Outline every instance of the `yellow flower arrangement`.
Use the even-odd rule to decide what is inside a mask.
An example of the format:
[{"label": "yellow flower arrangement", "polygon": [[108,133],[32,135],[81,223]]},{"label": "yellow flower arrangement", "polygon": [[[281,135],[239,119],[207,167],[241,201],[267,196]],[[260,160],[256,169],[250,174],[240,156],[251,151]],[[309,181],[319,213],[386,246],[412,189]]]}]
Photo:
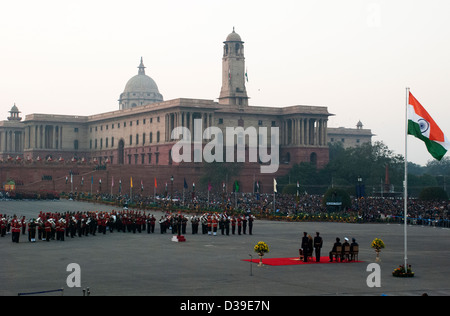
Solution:
[{"label": "yellow flower arrangement", "polygon": [[375,238],[372,242],[371,247],[377,250],[379,250],[385,248],[385,244],[384,243],[381,239],[377,238]]},{"label": "yellow flower arrangement", "polygon": [[265,242],[261,241],[257,243],[254,248],[254,251],[259,254],[263,254],[269,252],[269,248],[267,244]]}]

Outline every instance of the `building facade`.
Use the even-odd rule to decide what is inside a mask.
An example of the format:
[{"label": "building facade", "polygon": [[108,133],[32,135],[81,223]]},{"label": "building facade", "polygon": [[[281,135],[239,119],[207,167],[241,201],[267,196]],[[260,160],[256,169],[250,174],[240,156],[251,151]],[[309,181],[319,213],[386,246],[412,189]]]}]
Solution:
[{"label": "building facade", "polygon": [[[330,115],[326,107],[295,105],[278,108],[272,107],[250,106],[245,85],[246,80],[244,48],[244,43],[239,35],[233,29],[224,42],[222,62],[222,85],[218,101],[198,99],[177,99],[164,101],[154,80],[145,73],[145,68],[142,58],[138,70],[138,74],[128,81],[119,99],[119,110],[90,116],[74,116],[43,114],[28,114],[23,121],[18,118],[18,109],[14,105],[9,120],[0,123],[0,154],[3,160],[19,157],[27,161],[46,160],[78,160],[89,161],[101,164],[108,163],[114,165],[173,165],[171,149],[178,140],[171,136],[173,129],[180,126],[190,129],[193,138],[194,121],[201,120],[201,134],[209,127],[215,126],[221,129],[226,136],[226,127],[261,128],[279,128],[279,143],[280,163],[287,165],[302,162],[311,162],[321,167],[328,163],[327,122]],[[272,142],[271,136],[267,134],[267,144]],[[203,146],[210,141],[203,139]],[[247,142],[246,151],[251,146]]]},{"label": "building facade", "polygon": [[329,144],[341,144],[345,149],[359,146],[366,143],[372,143],[372,137],[375,136],[370,129],[364,129],[361,121],[359,121],[356,126],[356,128],[346,128],[342,127],[336,128],[328,128],[328,134],[327,138]]}]

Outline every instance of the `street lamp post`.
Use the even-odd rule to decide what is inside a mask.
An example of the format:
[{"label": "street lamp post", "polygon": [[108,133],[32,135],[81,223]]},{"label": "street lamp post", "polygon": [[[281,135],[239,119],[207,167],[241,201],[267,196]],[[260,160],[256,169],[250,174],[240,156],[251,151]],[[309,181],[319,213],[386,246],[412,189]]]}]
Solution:
[{"label": "street lamp post", "polygon": [[171,181],[171,203],[173,200],[173,187],[174,179],[173,174],[170,179]]}]

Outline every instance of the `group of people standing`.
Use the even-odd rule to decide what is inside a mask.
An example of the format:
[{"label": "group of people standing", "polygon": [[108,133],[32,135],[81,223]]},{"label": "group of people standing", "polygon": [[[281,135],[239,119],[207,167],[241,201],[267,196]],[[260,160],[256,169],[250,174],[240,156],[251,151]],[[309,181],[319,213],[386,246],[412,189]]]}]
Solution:
[{"label": "group of people standing", "polygon": [[[72,238],[100,234],[113,233],[114,231],[121,232],[137,233],[145,232],[149,234],[154,233],[157,220],[154,215],[139,211],[126,210],[113,212],[66,212],[62,213],[42,212],[35,218],[27,220],[24,215],[22,218],[0,214],[0,236],[3,237],[7,234],[12,233],[12,241],[18,243],[21,235],[25,235],[28,230],[28,242],[34,242],[38,240],[47,241],[54,240],[63,241],[68,237]],[[161,235],[171,230],[173,234],[186,234],[186,228],[190,220],[192,227],[192,234],[198,234],[200,225],[202,233],[216,236],[220,230],[222,235],[247,234],[247,228],[249,234],[252,235],[255,217],[251,214],[241,215],[229,215],[225,213],[205,213],[199,216],[196,215],[189,217],[179,213],[175,214],[168,212],[161,216],[159,223]]]},{"label": "group of people standing", "polygon": [[125,211],[99,212],[63,212],[65,213],[40,212],[37,217],[27,220],[24,215],[20,220],[16,215],[10,216],[0,214],[0,236],[3,237],[10,232],[12,236],[12,241],[18,243],[21,235],[25,235],[28,230],[28,242],[34,242],[37,240],[48,241],[53,240],[64,241],[67,236],[73,238],[76,236],[80,237],[99,234],[104,234],[108,231],[111,233],[116,230],[118,232],[134,232],[132,233],[147,231],[147,233],[154,233],[156,218],[152,215],[148,215],[143,212]]},{"label": "group of people standing", "polygon": [[[301,241],[301,248],[299,249],[300,259],[304,261],[304,262],[308,262],[308,258],[312,258],[310,259],[313,260],[313,250],[315,253],[315,261],[320,263],[321,254],[321,250],[323,246],[323,240],[319,232],[316,232],[316,236],[313,238],[306,232],[304,232],[304,235]],[[354,256],[358,248],[358,244],[355,238],[352,238],[352,242],[350,245],[348,237],[343,238],[345,240],[342,245],[339,237],[337,237],[332,249],[329,253],[329,261],[332,262],[334,258],[336,261],[345,259],[345,252],[342,250],[347,248],[349,249],[348,256],[349,254],[348,260],[352,261],[356,258]]]},{"label": "group of people standing", "polygon": [[191,224],[192,234],[198,234],[201,225],[201,233],[204,235],[208,234],[216,237],[220,230],[221,235],[236,235],[247,234],[247,228],[250,235],[253,233],[253,223],[255,218],[252,214],[242,215],[229,215],[225,212],[223,213],[205,213],[201,215],[195,215],[190,217],[180,214],[176,214],[174,215],[170,213],[163,215],[159,221],[161,233],[166,233],[168,229],[171,229],[173,234],[186,234],[186,228],[189,221]]}]

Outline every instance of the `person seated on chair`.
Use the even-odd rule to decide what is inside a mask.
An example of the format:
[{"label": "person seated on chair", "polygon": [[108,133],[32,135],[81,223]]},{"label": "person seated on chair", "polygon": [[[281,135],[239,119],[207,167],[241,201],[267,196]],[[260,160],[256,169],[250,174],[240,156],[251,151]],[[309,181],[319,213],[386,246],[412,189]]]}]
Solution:
[{"label": "person seated on chair", "polygon": [[344,239],[345,240],[343,244],[342,245],[341,261],[347,258],[344,258],[345,254],[345,250],[346,248],[344,247],[348,247],[349,250],[350,248],[349,240],[346,236]]},{"label": "person seated on chair", "polygon": [[355,248],[359,246],[355,239],[356,238],[352,238],[352,242],[350,246],[350,259],[352,262],[355,258],[354,254]]},{"label": "person seated on chair", "polygon": [[[329,254],[330,262],[334,261],[333,260],[333,253],[335,253],[337,249],[337,246],[342,246],[342,244],[340,242],[340,238],[337,237],[332,249],[330,253]],[[336,259],[337,261],[337,256]]]}]

